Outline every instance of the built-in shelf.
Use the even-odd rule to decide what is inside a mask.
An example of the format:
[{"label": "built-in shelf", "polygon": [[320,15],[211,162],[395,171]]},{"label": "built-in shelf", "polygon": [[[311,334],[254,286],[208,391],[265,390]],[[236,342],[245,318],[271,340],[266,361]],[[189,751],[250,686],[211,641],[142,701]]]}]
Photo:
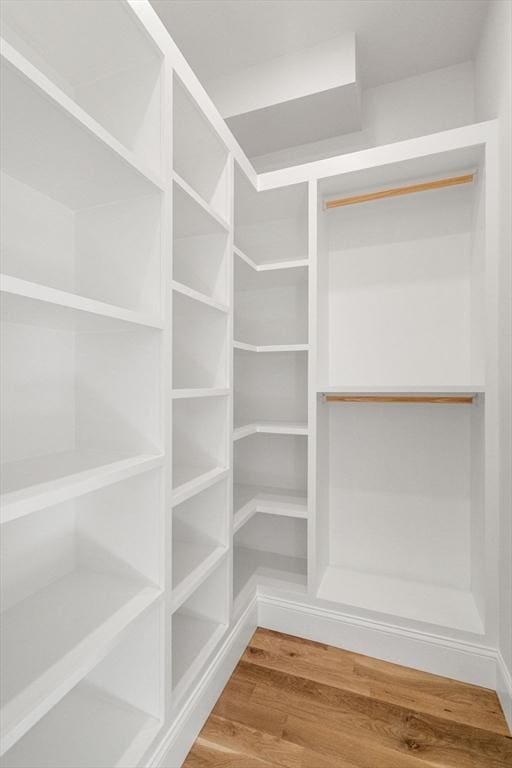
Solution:
[{"label": "built-in shelf", "polygon": [[173,613],[171,618],[172,630],[171,652],[172,656],[172,686],[176,700],[178,700],[204,664],[226,630],[228,617],[227,605],[228,571],[226,558],[224,559]]},{"label": "built-in shelf", "polygon": [[208,234],[221,231],[229,232],[229,224],[180,176],[174,171],[173,176],[174,185],[173,186],[174,236],[178,238],[195,236]]},{"label": "built-in shelf", "polygon": [[0,273],[0,293],[39,301],[55,306],[88,313],[129,323],[160,329],[164,327],[162,320],[123,308],[72,293]]},{"label": "built-in shelf", "polygon": [[[7,44],[2,53],[2,132],[3,136],[2,167],[5,172],[73,209],[84,208],[155,192],[164,187],[151,172],[141,168],[133,155],[125,149],[69,98]],[[68,147],[64,163],[62,146]]]},{"label": "built-in shelf", "polygon": [[428,394],[436,395],[463,394],[477,394],[485,392],[485,385],[481,384],[455,385],[388,385],[384,386],[372,385],[349,385],[343,384],[339,385],[318,386],[316,391],[322,394],[336,393],[357,395],[362,394],[409,394],[413,395]]},{"label": "built-in shelf", "polygon": [[207,470],[203,470],[197,466],[178,464],[173,467],[173,474],[174,484],[172,496],[173,505],[180,503],[203,490],[227,475],[228,469],[222,466],[215,467]]},{"label": "built-in shelf", "polygon": [[309,267],[309,259],[301,259],[285,261],[281,261],[259,264],[254,261],[238,247],[234,246],[233,250],[235,255],[237,256],[254,270],[257,272],[272,272],[277,270],[290,269]]},{"label": "built-in shelf", "polygon": [[1,496],[1,522],[4,523],[65,501],[79,497],[90,492],[162,466],[164,461],[164,454],[142,454],[126,457],[121,456],[114,451],[75,450],[46,455],[4,464],[2,468],[2,483],[6,490]]},{"label": "built-in shelf", "polygon": [[183,541],[176,537],[173,541],[173,556],[172,560],[173,574],[173,585],[172,602],[173,610],[177,609],[213,571],[227,551],[227,546],[216,546],[212,543]]},{"label": "built-in shelf", "polygon": [[138,708],[99,689],[94,685],[84,682],[74,688],[5,755],[5,764],[11,768],[40,768],[44,766],[83,768],[130,768],[138,763],[162,726],[162,722]]},{"label": "built-in shelf", "polygon": [[233,434],[233,440],[235,441],[248,436],[256,434],[295,435],[308,435],[308,429],[307,423],[270,421],[266,422],[261,421],[235,427]]},{"label": "built-in shelf", "polygon": [[263,353],[280,352],[300,352],[309,350],[309,344],[261,345],[254,345],[239,341],[233,341],[233,348],[238,350]]},{"label": "built-in shelf", "polygon": [[228,150],[212,125],[191,95],[184,83],[175,75],[173,82],[173,166],[176,173],[202,202],[222,222],[229,208],[229,175]]},{"label": "built-in shelf", "polygon": [[5,662],[2,669],[2,721],[4,725],[4,749],[8,748],[20,737],[82,678],[90,671],[116,638],[135,618],[158,598],[162,591],[141,579],[104,572],[77,570],[39,590],[4,613],[1,621],[2,651]]},{"label": "built-in shelf", "polygon": [[389,617],[406,619],[478,634],[483,634],[483,624],[471,592],[431,583],[421,582],[379,573],[374,573],[333,566],[327,566],[317,594],[321,599],[365,609],[369,611],[382,613]]},{"label": "built-in shelf", "polygon": [[229,312],[229,306],[204,294],[176,281],[172,281],[172,289],[177,292],[189,298],[225,313]]},{"label": "built-in shelf", "polygon": [[210,302],[198,302],[187,293],[179,292],[174,295],[173,304],[173,368],[172,375],[174,389],[208,388],[226,388],[228,373],[228,315],[223,311],[218,312],[218,307],[211,306]]},{"label": "built-in shelf", "polygon": [[233,588],[235,604],[235,611],[238,612],[254,593],[257,585],[266,585],[275,586],[294,591],[305,592],[307,584],[307,558],[290,556],[246,547],[235,546],[234,553],[234,584]]},{"label": "built-in shelf", "polygon": [[298,492],[288,489],[239,484],[234,484],[233,497],[233,510],[234,518],[233,527],[235,532],[254,515],[259,512],[266,514],[278,514],[284,516],[303,518],[307,518],[307,498],[305,492]]},{"label": "built-in shelf", "polygon": [[209,397],[229,396],[230,390],[226,388],[201,388],[196,388],[176,389],[172,390],[172,399],[179,399],[202,398]]}]

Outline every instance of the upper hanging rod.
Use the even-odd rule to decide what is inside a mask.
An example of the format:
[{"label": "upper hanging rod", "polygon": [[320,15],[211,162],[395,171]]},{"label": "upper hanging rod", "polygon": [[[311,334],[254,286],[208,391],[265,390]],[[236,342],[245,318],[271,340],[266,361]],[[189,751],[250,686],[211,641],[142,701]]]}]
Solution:
[{"label": "upper hanging rod", "polygon": [[325,208],[328,209],[377,200],[389,197],[393,197],[430,190],[470,183],[474,180],[475,173],[470,173],[464,175],[399,187],[387,189],[349,197],[330,200],[325,201]]},{"label": "upper hanging rod", "polygon": [[417,396],[411,395],[374,395],[324,394],[324,402],[347,402],[358,403],[362,402],[385,403],[419,403],[452,404],[473,404],[473,395],[456,396],[422,395]]}]

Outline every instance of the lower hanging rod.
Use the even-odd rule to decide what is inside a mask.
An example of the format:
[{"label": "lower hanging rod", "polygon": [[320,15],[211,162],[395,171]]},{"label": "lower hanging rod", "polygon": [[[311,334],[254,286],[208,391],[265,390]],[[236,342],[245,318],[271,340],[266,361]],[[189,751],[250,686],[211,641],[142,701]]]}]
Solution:
[{"label": "lower hanging rod", "polygon": [[437,396],[423,395],[419,396],[407,395],[346,395],[326,394],[323,401],[329,403],[331,402],[372,403],[414,403],[437,404],[473,404],[473,395],[457,396]]},{"label": "lower hanging rod", "polygon": [[464,175],[425,182],[399,187],[386,189],[354,196],[329,200],[325,201],[325,209],[329,210],[335,208],[349,205],[377,200],[390,197],[395,197],[425,191],[470,183],[474,180],[475,173],[464,174]]}]

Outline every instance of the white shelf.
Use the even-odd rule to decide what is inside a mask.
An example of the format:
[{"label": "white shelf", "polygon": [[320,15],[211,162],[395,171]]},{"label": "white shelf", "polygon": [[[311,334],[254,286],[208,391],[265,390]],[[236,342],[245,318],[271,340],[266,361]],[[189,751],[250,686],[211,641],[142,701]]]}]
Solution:
[{"label": "white shelf", "polygon": [[262,353],[283,352],[301,352],[309,350],[309,344],[276,345],[254,345],[239,341],[233,341],[233,348],[238,350]]},{"label": "white shelf", "polygon": [[180,176],[175,171],[173,175],[174,235],[177,238],[209,234],[220,231],[229,232],[229,224]]},{"label": "white shelf", "polygon": [[161,329],[164,327],[163,321],[158,318],[145,315],[127,309],[89,298],[4,274],[0,274],[0,292],[11,295],[35,300],[59,307],[75,310],[138,325]]},{"label": "white shelf", "polygon": [[162,724],[159,720],[87,683],[82,682],[72,690],[38,723],[5,756],[5,764],[12,768],[104,768],[133,768],[140,760],[160,729]]},{"label": "white shelf", "polygon": [[257,585],[263,584],[304,592],[307,584],[307,559],[244,547],[236,546],[235,551],[234,574],[234,597],[238,611],[241,603],[245,603],[255,591]]},{"label": "white shelf", "polygon": [[414,395],[427,394],[437,395],[464,394],[476,394],[485,392],[485,385],[481,384],[455,385],[389,385],[383,386],[369,385],[350,385],[343,384],[339,385],[318,386],[317,392],[326,394],[330,393],[351,394],[357,395],[362,394],[410,394]]},{"label": "white shelf", "polygon": [[468,591],[386,575],[381,573],[376,574],[331,565],[326,568],[318,592],[318,597],[324,600],[349,605],[390,616],[481,634],[483,630],[482,622],[472,594]]},{"label": "white shelf", "polygon": [[248,436],[259,433],[263,434],[304,435],[308,435],[308,427],[306,423],[298,422],[281,422],[275,421],[264,422],[262,421],[236,427],[233,432],[233,440],[235,441]]},{"label": "white shelf", "polygon": [[172,621],[173,684],[174,693],[177,700],[206,661],[226,630],[228,626],[203,617],[182,613],[178,610],[173,614]]},{"label": "white shelf", "polygon": [[1,495],[0,520],[4,523],[104,487],[163,465],[163,454],[142,454],[124,457],[111,451],[94,451],[76,450],[42,456],[5,464],[2,468],[2,482],[7,491]]},{"label": "white shelf", "polygon": [[3,749],[7,749],[18,739],[83,677],[87,674],[107,651],[113,641],[137,616],[157,599],[161,591],[142,579],[122,577],[107,573],[77,570],[35,593],[4,613],[1,621],[2,649],[6,665],[2,672],[2,719],[4,726]]},{"label": "white shelf", "polygon": [[[150,172],[141,168],[135,157],[85,113],[81,108],[5,42],[2,53],[3,114],[2,125],[2,146],[3,168],[6,173],[75,210],[154,193],[163,189],[163,184]],[[66,147],[65,162],[62,147]]]},{"label": "white shelf", "polygon": [[226,388],[185,388],[183,389],[176,389],[172,390],[172,398],[175,399],[203,398],[208,397],[217,397],[230,395],[230,390]]},{"label": "white shelf", "polygon": [[176,465],[173,470],[174,487],[172,494],[172,500],[173,506],[187,499],[212,485],[227,476],[229,470],[226,467],[218,466],[212,469],[206,469],[195,466],[187,465]]},{"label": "white shelf", "polygon": [[239,484],[234,484],[234,498],[233,502],[234,520],[234,533],[256,513],[276,514],[290,517],[307,518],[307,498],[305,493],[286,489]]},{"label": "white shelf", "polygon": [[174,280],[172,282],[172,289],[177,292],[189,298],[225,313],[229,313],[229,306],[210,297]]},{"label": "white shelf", "polygon": [[195,543],[176,539],[173,543],[173,555],[172,560],[173,578],[172,606],[175,611],[201,584],[213,571],[227,551],[227,547],[217,546],[213,543]]},{"label": "white shelf", "polygon": [[262,272],[309,267],[309,259],[302,259],[285,261],[281,261],[259,264],[254,261],[238,247],[234,246],[233,250],[235,255],[237,256],[254,270],[257,272]]}]

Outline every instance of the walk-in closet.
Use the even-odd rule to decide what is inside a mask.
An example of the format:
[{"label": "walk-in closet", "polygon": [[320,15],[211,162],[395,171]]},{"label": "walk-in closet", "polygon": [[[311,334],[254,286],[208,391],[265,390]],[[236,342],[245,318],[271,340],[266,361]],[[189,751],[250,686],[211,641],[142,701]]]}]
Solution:
[{"label": "walk-in closet", "polygon": [[[510,520],[510,217],[510,154],[506,80],[508,0],[464,2],[437,2],[450,31],[460,30],[451,48],[443,34],[430,50],[420,33],[442,23],[415,1],[380,3],[349,0],[177,2],[173,0],[1,0],[1,418],[1,764],[2,768],[193,768],[215,764],[184,761],[257,627],[497,692],[504,719],[512,725],[512,526]],[[301,751],[300,762],[274,763],[261,755],[261,768],[276,765],[316,768]],[[391,31],[403,58],[390,57]],[[370,50],[373,37],[383,40],[381,53]]]}]

